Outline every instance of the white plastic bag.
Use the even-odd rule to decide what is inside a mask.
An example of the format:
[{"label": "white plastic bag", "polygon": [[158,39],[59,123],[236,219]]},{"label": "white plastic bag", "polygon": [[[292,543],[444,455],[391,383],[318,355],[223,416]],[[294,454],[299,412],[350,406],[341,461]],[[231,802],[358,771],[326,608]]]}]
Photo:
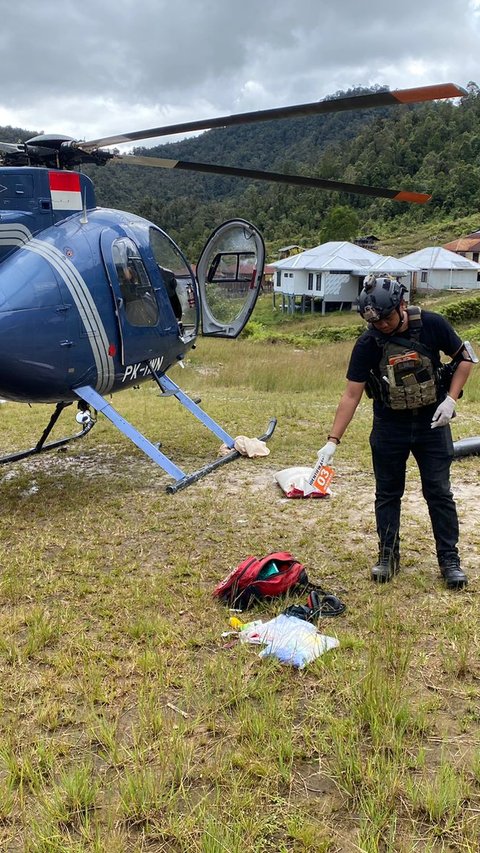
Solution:
[{"label": "white plastic bag", "polygon": [[314,468],[301,466],[296,466],[279,471],[274,475],[276,481],[288,498],[302,498],[306,497],[315,498],[323,498],[331,494],[329,487],[325,493],[318,491],[309,481],[313,473]]},{"label": "white plastic bag", "polygon": [[265,643],[266,647],[259,653],[261,657],[273,656],[285,663],[301,668],[330,649],[339,646],[338,639],[320,634],[312,623],[307,622],[296,617],[281,614],[255,628],[255,638],[247,641],[257,643]]}]

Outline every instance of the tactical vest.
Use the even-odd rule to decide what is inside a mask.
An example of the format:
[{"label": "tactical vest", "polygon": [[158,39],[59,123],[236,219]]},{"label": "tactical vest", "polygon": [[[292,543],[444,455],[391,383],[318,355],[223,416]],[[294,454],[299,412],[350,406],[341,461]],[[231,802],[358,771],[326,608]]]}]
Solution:
[{"label": "tactical vest", "polygon": [[374,329],[372,333],[377,343],[383,349],[378,367],[371,371],[366,387],[367,394],[390,408],[396,410],[415,409],[436,403],[438,394],[436,371],[430,352],[419,340],[420,331],[422,327],[421,308],[412,305],[408,309],[410,339],[394,335],[380,338]]}]

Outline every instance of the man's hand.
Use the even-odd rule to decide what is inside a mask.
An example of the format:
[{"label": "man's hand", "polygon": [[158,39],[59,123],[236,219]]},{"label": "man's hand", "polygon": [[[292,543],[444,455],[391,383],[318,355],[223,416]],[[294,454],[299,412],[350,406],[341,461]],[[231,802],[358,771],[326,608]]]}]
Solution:
[{"label": "man's hand", "polygon": [[455,413],[455,409],[456,401],[451,397],[447,395],[437,408],[433,416],[431,424],[431,428],[442,427],[447,425],[451,420]]},{"label": "man's hand", "polygon": [[329,465],[334,455],[337,448],[337,444],[332,441],[328,441],[317,453],[318,463],[321,463],[323,465]]}]

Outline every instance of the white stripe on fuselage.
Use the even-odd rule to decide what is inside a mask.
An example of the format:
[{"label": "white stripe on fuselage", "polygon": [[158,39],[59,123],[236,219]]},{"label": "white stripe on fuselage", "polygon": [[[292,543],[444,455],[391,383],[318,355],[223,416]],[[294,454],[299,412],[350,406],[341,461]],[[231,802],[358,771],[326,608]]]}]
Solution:
[{"label": "white stripe on fuselage", "polygon": [[114,367],[113,360],[108,354],[109,343],[104,326],[95,303],[85,281],[71,261],[59,250],[48,242],[33,238],[24,248],[39,255],[49,262],[52,267],[57,271],[66,285],[80,315],[89,339],[97,370],[97,379],[96,390],[102,394],[108,393],[112,388],[114,380]]},{"label": "white stripe on fuselage", "polygon": [[28,228],[20,224],[0,224],[0,244],[5,245],[18,246],[22,246],[32,239],[32,235]]}]

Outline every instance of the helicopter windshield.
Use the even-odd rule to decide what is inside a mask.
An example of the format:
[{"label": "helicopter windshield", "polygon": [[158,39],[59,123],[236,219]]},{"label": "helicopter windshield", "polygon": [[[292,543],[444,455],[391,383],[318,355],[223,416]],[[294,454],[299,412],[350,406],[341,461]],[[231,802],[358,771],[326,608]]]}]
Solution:
[{"label": "helicopter windshield", "polygon": [[155,326],[158,320],[158,307],[154,291],[148,278],[143,262],[135,245],[129,238],[123,238],[114,242],[112,246],[112,255],[116,268],[119,281],[121,294],[124,301],[125,317],[132,326]]}]

